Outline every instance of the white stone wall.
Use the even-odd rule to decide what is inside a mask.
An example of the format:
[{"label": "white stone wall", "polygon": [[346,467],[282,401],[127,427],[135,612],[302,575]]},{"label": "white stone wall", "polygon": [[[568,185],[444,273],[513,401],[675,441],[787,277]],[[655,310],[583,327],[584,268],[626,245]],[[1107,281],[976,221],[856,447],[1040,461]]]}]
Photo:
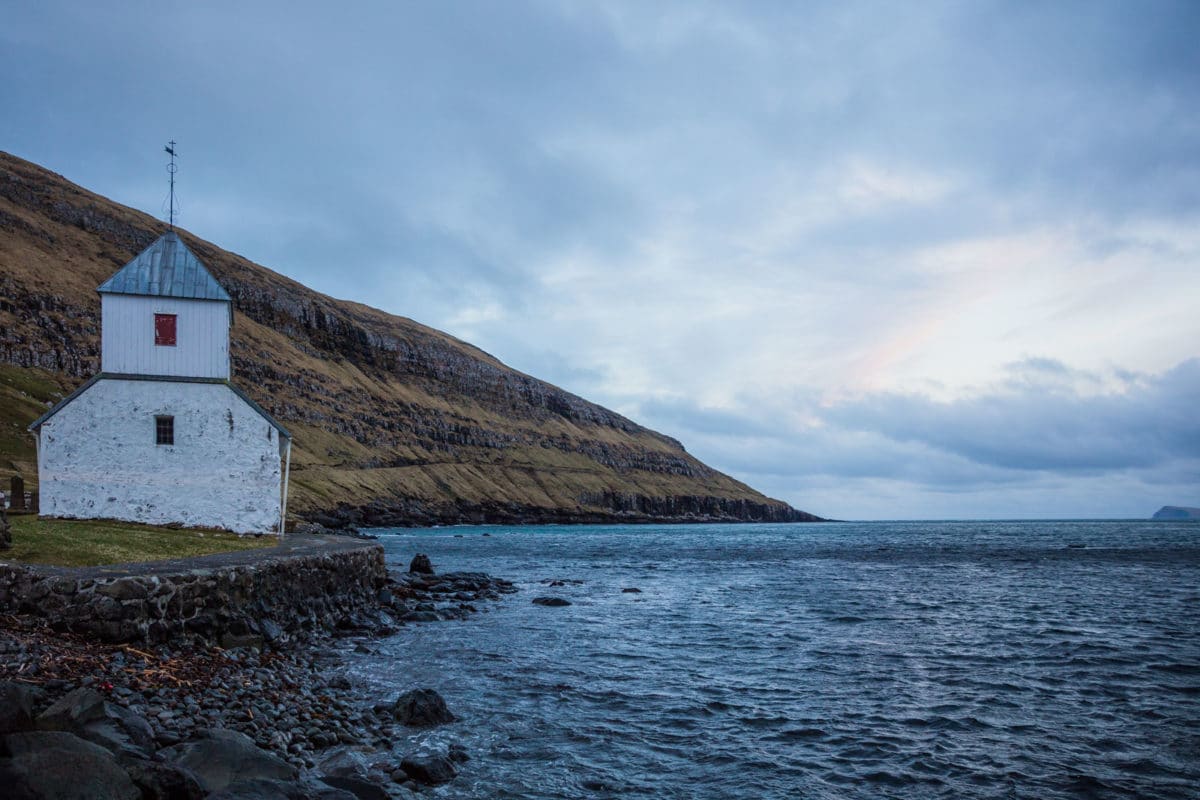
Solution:
[{"label": "white stone wall", "polygon": [[[102,317],[102,372],[127,374],[185,376],[225,379],[230,378],[229,335],[231,306],[228,302],[164,297],[137,296],[105,293],[101,295]],[[154,314],[174,314],[177,318],[177,343],[173,346],[155,345]]]},{"label": "white stone wall", "polygon": [[[225,384],[107,379],[99,380],[42,425],[38,443],[40,506],[41,515],[75,518],[110,518],[155,524],[180,523],[184,525],[221,528],[241,533],[277,532],[280,512],[281,466],[279,432]],[[174,445],[156,445],[155,415],[174,415]]]}]

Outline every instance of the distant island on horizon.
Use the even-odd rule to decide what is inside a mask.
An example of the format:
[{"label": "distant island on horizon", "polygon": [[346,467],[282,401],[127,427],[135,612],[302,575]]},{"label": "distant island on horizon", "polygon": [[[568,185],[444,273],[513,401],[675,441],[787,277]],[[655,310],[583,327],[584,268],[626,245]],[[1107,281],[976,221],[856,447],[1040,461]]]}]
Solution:
[{"label": "distant island on horizon", "polygon": [[1196,507],[1174,506],[1167,505],[1160,508],[1152,517],[1153,520],[1186,521],[1200,521],[1200,508]]}]

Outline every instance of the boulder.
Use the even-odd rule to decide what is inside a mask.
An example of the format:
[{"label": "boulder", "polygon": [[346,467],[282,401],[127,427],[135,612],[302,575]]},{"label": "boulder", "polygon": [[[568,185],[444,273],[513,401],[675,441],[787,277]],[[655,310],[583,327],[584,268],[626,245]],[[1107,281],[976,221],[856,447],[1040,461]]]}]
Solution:
[{"label": "boulder", "polygon": [[248,736],[232,730],[214,729],[205,732],[205,737],[159,751],[166,761],[185,768],[194,773],[203,789],[210,793],[219,792],[238,782],[260,779],[267,781],[294,781],[298,774],[297,769],[273,754],[258,748]]},{"label": "boulder", "polygon": [[89,688],[81,688],[70,692],[60,698],[41,714],[37,717],[37,727],[42,730],[51,731],[70,731],[80,728],[89,722],[103,718],[105,714],[104,705],[107,699],[96,690]]},{"label": "boulder", "polygon": [[127,773],[141,792],[143,800],[201,800],[206,795],[194,774],[181,766],[141,759],[127,759],[123,765]]},{"label": "boulder", "polygon": [[263,639],[268,643],[277,641],[283,637],[284,633],[283,629],[273,620],[269,618],[264,618],[259,621],[259,626]]},{"label": "boulder", "polygon": [[541,597],[537,597],[532,600],[533,604],[537,605],[555,607],[569,606],[572,604],[567,600],[560,597],[546,596]]},{"label": "boulder", "polygon": [[401,769],[411,778],[418,783],[428,785],[437,785],[451,781],[457,774],[457,769],[452,761],[448,757],[437,755],[430,756],[417,756],[404,758],[401,762]]},{"label": "boulder", "polygon": [[353,794],[329,786],[302,784],[289,781],[255,778],[237,782],[218,792],[208,795],[207,800],[357,800]]},{"label": "boulder", "polygon": [[37,718],[36,727],[45,731],[66,731],[106,748],[112,752],[139,757],[147,757],[154,749],[154,734],[148,722],[127,709],[107,701],[104,695],[90,688],[81,688],[64,695]]},{"label": "boulder", "polygon": [[140,800],[142,793],[108,750],[69,733],[60,731],[31,731],[9,734],[0,739],[0,750],[8,754],[9,758],[0,758],[0,785],[5,800],[95,800],[100,797],[109,800]]},{"label": "boulder", "polygon": [[622,593],[642,593],[642,589],[635,587],[627,587],[622,589]]},{"label": "boulder", "polygon": [[327,753],[317,764],[317,772],[326,777],[344,777],[365,778],[369,771],[366,755],[360,751],[346,748],[337,748]]},{"label": "boulder", "polygon": [[31,730],[34,726],[34,720],[33,711],[36,692],[28,685],[15,682],[0,682],[0,734],[10,733]]},{"label": "boulder", "polygon": [[378,784],[364,778],[344,776],[325,776],[319,780],[331,787],[347,792],[358,800],[392,800],[389,792]]},{"label": "boulder", "polygon": [[449,710],[443,698],[433,689],[415,689],[400,696],[393,705],[393,715],[402,724],[415,727],[426,727],[453,722],[456,718]]},{"label": "boulder", "polygon": [[410,563],[409,570],[410,573],[426,574],[434,575],[434,569],[429,557],[425,554],[416,554]]}]

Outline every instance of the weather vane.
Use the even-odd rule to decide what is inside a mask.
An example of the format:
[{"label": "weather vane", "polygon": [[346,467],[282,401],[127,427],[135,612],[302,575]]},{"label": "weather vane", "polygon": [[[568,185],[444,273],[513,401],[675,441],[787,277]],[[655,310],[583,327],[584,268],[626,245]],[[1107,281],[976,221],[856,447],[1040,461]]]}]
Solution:
[{"label": "weather vane", "polygon": [[167,168],[169,175],[170,195],[169,220],[169,227],[172,232],[174,228],[175,212],[175,199],[174,195],[175,175],[177,171],[177,166],[175,162],[176,153],[175,152],[176,141],[172,139],[164,149],[171,156],[171,160]]}]

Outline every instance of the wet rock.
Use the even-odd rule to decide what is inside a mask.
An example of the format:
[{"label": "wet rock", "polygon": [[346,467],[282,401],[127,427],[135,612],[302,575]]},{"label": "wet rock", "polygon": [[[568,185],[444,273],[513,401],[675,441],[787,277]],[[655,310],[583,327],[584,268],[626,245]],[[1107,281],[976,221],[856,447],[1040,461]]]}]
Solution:
[{"label": "wet rock", "polygon": [[401,769],[411,778],[419,784],[428,785],[437,785],[451,781],[457,774],[457,769],[452,761],[448,757],[436,755],[430,756],[417,756],[404,758],[401,762]]},{"label": "wet rock", "polygon": [[552,607],[560,607],[573,605],[569,601],[561,597],[547,596],[537,597],[532,600],[532,604]]},{"label": "wet rock", "polygon": [[280,626],[272,620],[268,618],[259,619],[259,626],[263,639],[269,643],[278,641],[282,637],[284,632]]},{"label": "wet rock", "polygon": [[294,781],[298,774],[297,769],[278,757],[257,747],[247,735],[231,730],[213,729],[205,732],[206,738],[188,742],[160,751],[167,762],[176,764],[192,771],[206,792],[218,792],[238,782],[259,779],[270,781]]},{"label": "wet rock", "polygon": [[104,717],[87,724],[76,732],[81,737],[98,744],[118,754],[149,755],[155,748],[155,739],[153,730],[146,720],[125,708],[111,703],[104,703]]},{"label": "wet rock", "polygon": [[94,800],[99,797],[114,800],[140,800],[141,792],[110,752],[99,746],[63,731],[33,731],[9,734],[0,739],[0,750],[9,754],[9,758],[0,758],[0,785],[6,800],[41,800],[48,797],[57,800]]},{"label": "wet rock", "polygon": [[358,800],[392,800],[389,792],[379,785],[364,778],[327,776],[320,779],[324,784],[349,793]]},{"label": "wet rock", "polygon": [[327,786],[328,794],[313,787],[288,781],[255,778],[237,782],[218,792],[208,795],[207,800],[354,800],[354,796]]},{"label": "wet rock", "polygon": [[205,794],[196,777],[188,770],[176,765],[141,759],[130,759],[124,765],[126,772],[142,793],[142,800],[201,800]]},{"label": "wet rock", "polygon": [[458,743],[453,743],[448,746],[447,757],[453,762],[459,764],[469,761],[470,757],[465,747]]},{"label": "wet rock", "polygon": [[42,730],[71,731],[104,716],[105,697],[94,689],[82,688],[70,692],[57,700],[37,718],[37,726]]},{"label": "wet rock", "polygon": [[621,592],[624,593],[638,594],[642,593],[642,589],[635,587],[625,587],[627,588],[622,588]]},{"label": "wet rock", "polygon": [[408,571],[411,573],[433,575],[434,569],[429,557],[425,554],[416,554],[410,563]]},{"label": "wet rock", "polygon": [[393,714],[396,720],[405,725],[416,727],[428,727],[453,722],[456,718],[449,710],[443,698],[433,689],[416,689],[399,696],[393,707]]},{"label": "wet rock", "polygon": [[35,691],[27,685],[14,682],[1,682],[0,687],[0,734],[10,733],[31,730],[34,726],[34,720],[33,711],[35,699]]},{"label": "wet rock", "polygon": [[220,638],[220,643],[221,647],[227,650],[242,648],[262,649],[265,643],[263,636],[255,634],[240,634],[225,633]]},{"label": "wet rock", "polygon": [[107,701],[104,695],[90,688],[81,688],[64,695],[36,719],[37,728],[44,731],[66,731],[97,744],[113,752],[145,757],[153,750],[155,743],[153,730],[145,719],[130,710]]},{"label": "wet rock", "polygon": [[362,752],[345,748],[338,748],[329,753],[318,762],[318,772],[327,777],[346,777],[365,778],[368,772],[368,766],[366,757]]}]

